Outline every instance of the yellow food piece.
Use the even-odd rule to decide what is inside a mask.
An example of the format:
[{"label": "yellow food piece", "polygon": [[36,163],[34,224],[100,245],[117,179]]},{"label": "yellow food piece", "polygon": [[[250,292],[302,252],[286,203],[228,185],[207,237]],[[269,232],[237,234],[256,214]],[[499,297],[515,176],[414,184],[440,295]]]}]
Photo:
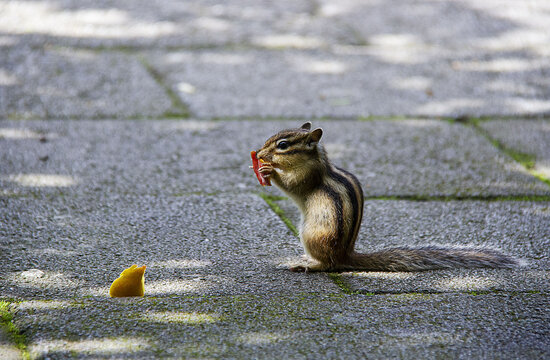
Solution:
[{"label": "yellow food piece", "polygon": [[114,280],[110,288],[109,293],[110,297],[121,297],[140,296],[144,296],[144,274],[146,267],[144,264],[142,267],[137,267],[137,265],[132,265],[131,267],[124,270],[120,275],[120,277]]}]

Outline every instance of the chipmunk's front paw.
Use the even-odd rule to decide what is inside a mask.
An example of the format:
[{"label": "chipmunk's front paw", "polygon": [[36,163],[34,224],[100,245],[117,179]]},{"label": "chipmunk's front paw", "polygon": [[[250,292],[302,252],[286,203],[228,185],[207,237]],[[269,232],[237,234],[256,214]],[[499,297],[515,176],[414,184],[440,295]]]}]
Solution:
[{"label": "chipmunk's front paw", "polygon": [[274,167],[270,164],[266,163],[262,163],[258,170],[262,175],[263,177],[268,178],[269,178],[274,170]]}]

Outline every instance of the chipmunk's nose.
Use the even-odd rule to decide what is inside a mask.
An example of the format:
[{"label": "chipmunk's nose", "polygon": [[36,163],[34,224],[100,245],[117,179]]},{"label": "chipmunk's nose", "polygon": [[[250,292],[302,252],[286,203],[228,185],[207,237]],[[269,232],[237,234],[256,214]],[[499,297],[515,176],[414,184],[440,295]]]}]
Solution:
[{"label": "chipmunk's nose", "polygon": [[256,149],[256,156],[259,161],[261,158],[262,158],[260,154],[261,150],[262,149],[258,149],[257,151]]}]

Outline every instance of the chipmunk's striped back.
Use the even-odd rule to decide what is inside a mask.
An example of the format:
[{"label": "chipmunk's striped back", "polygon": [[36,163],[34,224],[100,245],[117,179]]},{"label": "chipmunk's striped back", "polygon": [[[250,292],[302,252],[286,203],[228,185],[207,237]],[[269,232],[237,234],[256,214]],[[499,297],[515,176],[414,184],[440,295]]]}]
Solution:
[{"label": "chipmunk's striped back", "polygon": [[327,192],[334,203],[334,206],[337,210],[337,221],[338,236],[341,240],[341,245],[348,249],[348,252],[353,250],[362,220],[363,212],[363,192],[360,184],[357,178],[352,174],[344,170],[329,164],[326,179],[321,190]]}]

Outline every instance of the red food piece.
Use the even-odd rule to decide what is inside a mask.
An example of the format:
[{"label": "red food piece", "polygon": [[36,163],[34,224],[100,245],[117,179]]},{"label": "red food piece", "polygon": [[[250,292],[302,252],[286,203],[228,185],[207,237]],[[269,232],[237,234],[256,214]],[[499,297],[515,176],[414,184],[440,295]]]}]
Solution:
[{"label": "red food piece", "polygon": [[256,155],[256,151],[251,151],[251,156],[253,164],[253,169],[259,182],[262,186],[271,186],[271,184],[270,179],[266,177],[261,173],[259,171],[260,166],[260,162]]}]

